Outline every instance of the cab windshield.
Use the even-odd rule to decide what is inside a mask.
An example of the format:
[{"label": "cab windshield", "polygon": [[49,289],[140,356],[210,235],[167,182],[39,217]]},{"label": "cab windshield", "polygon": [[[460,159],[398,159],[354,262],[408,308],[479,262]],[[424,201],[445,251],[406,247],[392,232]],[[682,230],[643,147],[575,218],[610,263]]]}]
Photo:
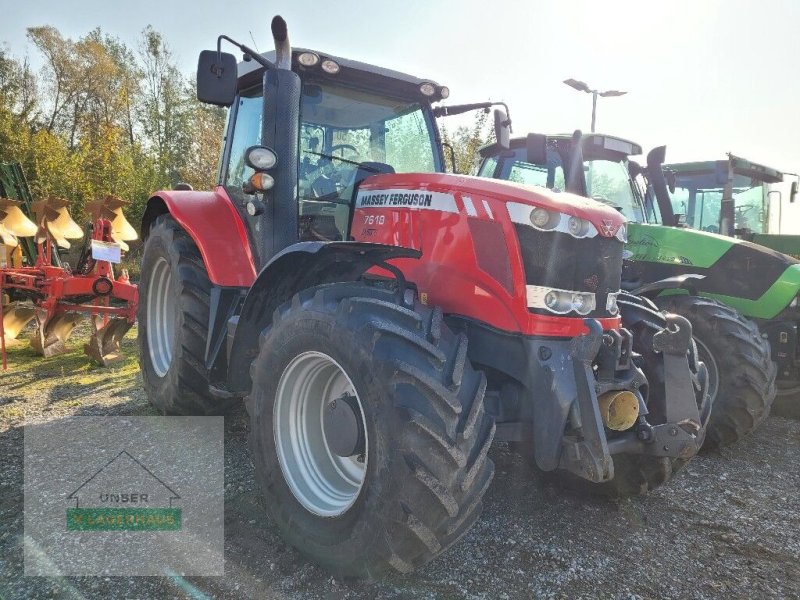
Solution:
[{"label": "cab windshield", "polygon": [[385,172],[387,166],[397,172],[433,172],[440,169],[430,114],[419,103],[402,99],[394,99],[355,89],[306,83],[303,88],[299,148],[299,196],[300,240],[344,240],[347,235],[354,181],[359,164],[368,171]]},{"label": "cab windshield", "polygon": [[[565,179],[566,165],[560,153],[554,149],[548,148],[546,154],[546,164],[533,164],[526,161],[527,155],[527,148],[517,148],[504,152],[498,156],[485,159],[478,172],[478,176],[495,178],[532,186],[546,187],[555,191],[563,191],[565,187]],[[644,218],[639,192],[629,177],[627,162],[601,159],[585,160],[584,167],[587,193],[589,197],[609,205],[622,213],[631,221],[642,222]]]},{"label": "cab windshield", "polygon": [[584,167],[588,196],[613,207],[625,215],[629,221],[640,222],[645,221],[642,209],[642,204],[630,177],[626,161],[617,161],[597,159],[595,160],[587,160]]},{"label": "cab windshield", "polygon": [[[670,196],[674,213],[685,215],[687,225],[694,228],[718,234],[723,189],[694,189],[678,186]],[[735,209],[734,220],[736,229],[747,229],[755,233],[765,233],[766,227],[763,205],[763,198],[764,190],[762,184],[751,187],[733,188],[733,196]]]}]

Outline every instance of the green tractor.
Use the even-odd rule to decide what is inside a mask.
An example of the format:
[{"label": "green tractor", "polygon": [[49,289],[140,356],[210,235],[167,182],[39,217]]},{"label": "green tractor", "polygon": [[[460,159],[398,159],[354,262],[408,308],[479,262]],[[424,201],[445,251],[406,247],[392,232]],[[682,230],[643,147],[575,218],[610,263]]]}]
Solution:
[{"label": "green tractor", "polygon": [[[779,189],[788,174],[774,168],[753,162],[729,153],[725,160],[670,164],[663,167],[669,179],[670,198],[673,211],[688,227],[739,238],[800,258],[800,235],[788,235],[781,231],[784,189]],[[793,180],[789,189],[789,202],[794,203],[797,193],[798,180]]]},{"label": "green tractor", "polygon": [[534,134],[512,140],[508,150],[494,144],[482,148],[478,175],[580,194],[612,205],[629,219],[623,286],[637,294],[650,297],[659,308],[686,316],[691,322],[701,358],[708,366],[714,407],[708,429],[707,444],[720,446],[735,442],[755,428],[768,415],[776,393],[776,363],[779,370],[778,393],[787,398],[800,392],[800,373],[797,355],[797,297],[800,290],[800,265],[794,258],[750,242],[690,228],[673,211],[663,167],[664,146],[649,153],[646,168],[629,159],[642,152],[640,146],[627,140],[600,134],[582,135],[578,132],[572,135],[545,136]]}]

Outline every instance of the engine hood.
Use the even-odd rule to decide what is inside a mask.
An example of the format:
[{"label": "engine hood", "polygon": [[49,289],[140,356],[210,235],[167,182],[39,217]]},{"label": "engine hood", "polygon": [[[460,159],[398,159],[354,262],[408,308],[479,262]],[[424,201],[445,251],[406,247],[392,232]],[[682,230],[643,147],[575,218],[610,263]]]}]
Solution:
[{"label": "engine hood", "polygon": [[751,242],[693,229],[630,223],[628,227],[628,243],[626,247],[627,264],[625,278],[639,277],[646,283],[681,274],[698,274],[705,277],[695,285],[701,294],[715,297],[750,317],[770,319],[787,308],[800,291],[800,261],[790,256]]},{"label": "engine hood", "polygon": [[422,190],[435,192],[456,194],[472,198],[489,197],[505,202],[516,202],[544,208],[585,219],[593,224],[602,237],[613,237],[627,220],[621,213],[603,203],[566,192],[557,192],[541,187],[528,186],[506,181],[460,175],[436,173],[415,174],[403,173],[399,174],[382,174],[369,177],[360,185],[360,190],[376,191],[394,189]]}]

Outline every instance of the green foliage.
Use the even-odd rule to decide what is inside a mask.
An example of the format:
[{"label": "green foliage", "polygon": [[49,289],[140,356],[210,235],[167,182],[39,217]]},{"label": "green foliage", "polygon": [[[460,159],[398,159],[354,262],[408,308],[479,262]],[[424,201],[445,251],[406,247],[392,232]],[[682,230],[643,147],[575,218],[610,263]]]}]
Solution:
[{"label": "green foliage", "polygon": [[[484,145],[494,141],[494,133],[489,124],[489,111],[477,111],[471,126],[460,125],[451,133],[445,125],[441,129],[443,143],[451,145],[455,159],[455,172],[463,174],[473,174],[478,165],[478,149]],[[445,163],[451,166],[451,155],[449,149],[445,146]]]},{"label": "green foliage", "polygon": [[126,213],[131,223],[138,223],[149,193],[184,181],[199,189],[213,187],[225,119],[225,110],[198,104],[193,81],[181,74],[162,35],[147,26],[136,50],[96,28],[76,41],[65,37],[54,26],[29,27],[28,38],[44,59],[44,66],[38,74],[0,45],[0,162],[21,162],[35,198],[54,195],[70,199],[75,220],[84,220],[83,207],[89,202],[110,193],[132,202]]}]

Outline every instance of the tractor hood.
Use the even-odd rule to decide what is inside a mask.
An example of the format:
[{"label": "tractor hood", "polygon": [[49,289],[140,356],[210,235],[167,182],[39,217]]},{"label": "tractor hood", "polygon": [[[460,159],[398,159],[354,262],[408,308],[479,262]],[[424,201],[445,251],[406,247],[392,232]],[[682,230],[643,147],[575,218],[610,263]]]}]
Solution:
[{"label": "tractor hood", "polygon": [[469,176],[435,173],[413,174],[377,174],[368,178],[360,185],[358,207],[370,202],[372,206],[400,206],[405,202],[414,202],[415,198],[405,198],[406,194],[393,194],[393,190],[421,190],[460,196],[462,204],[465,196],[470,202],[479,201],[484,197],[489,197],[505,202],[512,202],[539,207],[584,219],[591,223],[602,237],[614,237],[627,220],[622,214],[603,203],[566,192],[557,192],[541,187],[526,186],[512,182]]},{"label": "tractor hood", "polygon": [[630,223],[628,229],[627,259],[623,278],[628,282],[643,281],[657,281],[664,278],[684,274],[699,274],[705,277],[694,284],[700,294],[716,298],[750,317],[770,319],[787,309],[800,291],[800,261],[790,256],[754,243],[694,229]]}]

